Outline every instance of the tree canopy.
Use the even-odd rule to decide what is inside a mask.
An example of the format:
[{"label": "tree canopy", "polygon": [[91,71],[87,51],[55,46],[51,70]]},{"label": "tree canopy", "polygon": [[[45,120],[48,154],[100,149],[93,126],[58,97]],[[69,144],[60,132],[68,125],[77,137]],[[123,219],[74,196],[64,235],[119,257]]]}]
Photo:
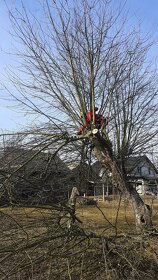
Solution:
[{"label": "tree canopy", "polygon": [[152,44],[150,39],[142,36],[140,31],[133,28],[127,32],[127,20],[123,20],[123,4],[114,8],[111,1],[91,1],[87,0],[79,1],[54,1],[44,0],[41,6],[40,12],[37,16],[27,9],[23,2],[19,8],[9,12],[13,28],[12,35],[18,41],[19,47],[17,51],[18,71],[7,73],[14,87],[11,91],[6,87],[12,96],[28,114],[36,114],[41,122],[49,122],[56,132],[67,132],[72,135],[84,121],[84,113],[89,110],[93,111],[94,105],[99,106],[99,113],[110,116],[111,120],[109,125],[110,137],[113,143],[116,155],[120,158],[133,154],[148,151],[156,145],[157,125],[157,83],[156,72],[148,61],[148,51]]}]

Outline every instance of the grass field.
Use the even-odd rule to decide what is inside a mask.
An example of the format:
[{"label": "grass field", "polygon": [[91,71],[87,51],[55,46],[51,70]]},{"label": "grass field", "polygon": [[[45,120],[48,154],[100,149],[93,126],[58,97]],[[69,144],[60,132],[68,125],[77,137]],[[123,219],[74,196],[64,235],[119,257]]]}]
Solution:
[{"label": "grass field", "polygon": [[[118,197],[113,198],[112,196],[111,199],[104,202],[100,202],[98,203],[98,207],[90,206],[79,207],[77,210],[77,213],[83,222],[84,228],[86,228],[90,230],[95,230],[95,231],[100,233],[103,231],[105,234],[110,231],[112,233],[115,228],[117,228],[117,232],[120,233],[130,233],[134,231],[135,233],[135,220],[132,208],[130,204],[125,200]],[[158,199],[150,196],[144,196],[142,197],[145,203],[151,206],[152,210],[153,220],[153,226],[157,228],[158,230]]]},{"label": "grass field", "polygon": [[[144,233],[137,235],[135,230],[133,213],[130,204],[126,201],[116,198],[108,202],[99,202],[97,206],[77,205],[76,215],[82,222],[82,224],[76,222],[76,226],[69,231],[66,226],[66,217],[64,212],[53,208],[46,209],[29,207],[31,208],[0,208],[0,279],[19,280],[67,279],[74,280],[97,280],[106,279],[110,280],[114,279],[158,279],[158,255],[157,234]],[[153,225],[158,230],[158,200],[149,197],[144,197],[146,203],[152,206],[153,214]]]}]

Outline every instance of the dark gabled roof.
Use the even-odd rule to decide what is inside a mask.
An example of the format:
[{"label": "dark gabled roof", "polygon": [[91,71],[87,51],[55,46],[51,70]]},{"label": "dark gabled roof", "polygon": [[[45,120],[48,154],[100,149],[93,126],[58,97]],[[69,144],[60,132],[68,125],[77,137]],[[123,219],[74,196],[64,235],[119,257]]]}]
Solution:
[{"label": "dark gabled roof", "polygon": [[149,166],[151,166],[155,171],[157,175],[158,173],[158,171],[155,166],[150,160],[147,156],[143,155],[144,156],[139,156],[131,157],[127,158],[125,162],[125,167],[128,173],[129,172],[130,172],[134,170],[140,163],[147,162]]},{"label": "dark gabled roof", "polygon": [[67,165],[56,155],[52,158],[52,154],[44,152],[39,152],[39,154],[37,150],[27,149],[29,150],[18,148],[12,148],[12,147],[4,150],[3,155],[1,158],[0,165],[0,169],[17,169],[20,167],[24,167],[26,172],[30,173],[34,171],[40,171],[44,170],[48,167],[50,172],[59,171],[65,171],[69,172],[69,169]]},{"label": "dark gabled roof", "polygon": [[[147,162],[149,166],[151,166],[155,171],[157,175],[158,173],[158,171],[154,165],[147,156],[143,155],[144,156],[140,156],[130,157],[125,160],[125,167],[127,172],[129,173],[133,171],[139,164],[140,163]],[[101,163],[98,161],[96,161],[92,166],[92,168],[96,174],[100,174],[99,173],[102,167]]]},{"label": "dark gabled roof", "polygon": [[95,173],[99,176],[99,173],[102,167],[102,164],[98,161],[97,161],[93,163],[92,168]]},{"label": "dark gabled roof", "polygon": [[80,164],[76,166],[76,167],[71,170],[71,172],[72,176],[78,178],[76,177],[81,178],[87,180],[95,180],[97,177],[97,173],[94,171],[93,166],[90,165],[86,163],[80,163]]}]

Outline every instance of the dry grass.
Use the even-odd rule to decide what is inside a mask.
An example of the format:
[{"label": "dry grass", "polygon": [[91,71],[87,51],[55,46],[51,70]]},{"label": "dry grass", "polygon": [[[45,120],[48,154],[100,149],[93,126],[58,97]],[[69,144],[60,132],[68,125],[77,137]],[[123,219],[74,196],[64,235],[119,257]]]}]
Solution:
[{"label": "dry grass", "polygon": [[[76,213],[79,218],[83,222],[81,226],[75,227],[71,231],[66,228],[66,219],[64,215],[59,224],[58,217],[63,215],[63,213],[53,209],[27,208],[5,208],[0,210],[0,275],[0,279],[19,280],[48,280],[56,279],[61,280],[67,279],[72,280],[91,280],[142,279],[146,280],[153,279],[158,279],[158,257],[157,235],[152,235],[148,233],[144,233],[141,235],[136,235],[135,230],[133,213],[130,204],[126,201],[122,200],[116,199],[109,202],[100,202],[98,206],[84,206],[78,205]],[[158,200],[154,200],[150,197],[145,197],[145,202],[152,206],[154,227],[158,229]]]},{"label": "dry grass", "polygon": [[[107,200],[104,202],[98,202],[98,207],[94,206],[82,206],[84,207],[79,206],[77,210],[77,214],[83,222],[83,227],[90,230],[95,230],[96,233],[100,233],[109,234],[114,232],[117,227],[117,233],[124,233],[129,234],[127,233],[135,232],[135,220],[132,208],[129,202],[125,200],[118,197],[116,197],[112,200]],[[158,229],[158,199],[148,196],[144,196],[143,199],[146,203],[152,207],[153,219],[153,223],[154,227]]]}]

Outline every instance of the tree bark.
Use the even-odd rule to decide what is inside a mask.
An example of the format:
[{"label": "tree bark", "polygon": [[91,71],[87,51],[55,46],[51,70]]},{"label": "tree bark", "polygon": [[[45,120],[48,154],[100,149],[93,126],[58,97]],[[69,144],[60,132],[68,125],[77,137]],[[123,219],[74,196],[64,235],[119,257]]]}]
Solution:
[{"label": "tree bark", "polygon": [[68,201],[68,205],[70,209],[69,215],[69,219],[67,225],[69,229],[73,226],[71,225],[74,225],[76,218],[75,214],[76,206],[76,199],[78,194],[79,196],[79,193],[77,187],[73,187],[71,193],[70,197]]},{"label": "tree bark", "polygon": [[151,209],[150,209],[149,205],[146,205],[141,198],[134,187],[131,186],[127,181],[125,176],[121,170],[120,169],[115,159],[112,154],[112,149],[110,145],[109,144],[109,140],[104,139],[98,132],[98,134],[92,137],[93,148],[93,152],[95,156],[101,164],[103,168],[108,169],[110,173],[111,171],[113,183],[117,184],[117,186],[120,191],[129,198],[132,204],[135,216],[135,219],[136,229],[138,232],[143,230],[144,229],[150,229],[152,225]]}]

